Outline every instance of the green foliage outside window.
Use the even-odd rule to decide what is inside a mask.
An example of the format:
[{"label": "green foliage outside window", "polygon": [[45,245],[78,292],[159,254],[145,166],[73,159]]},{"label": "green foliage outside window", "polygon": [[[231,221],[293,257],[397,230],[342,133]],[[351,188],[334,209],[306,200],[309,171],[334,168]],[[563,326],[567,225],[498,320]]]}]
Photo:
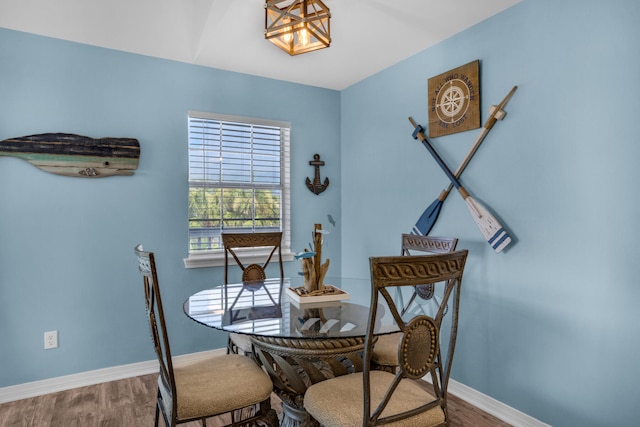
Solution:
[{"label": "green foliage outside window", "polygon": [[221,249],[220,243],[219,230],[248,231],[280,230],[280,192],[269,189],[221,188],[195,188],[191,187],[189,193],[189,210],[190,248],[191,252]]}]

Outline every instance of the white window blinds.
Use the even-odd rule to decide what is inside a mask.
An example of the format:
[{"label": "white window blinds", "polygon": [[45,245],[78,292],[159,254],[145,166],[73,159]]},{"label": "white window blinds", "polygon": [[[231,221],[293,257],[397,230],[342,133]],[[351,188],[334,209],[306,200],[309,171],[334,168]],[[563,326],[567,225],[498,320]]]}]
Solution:
[{"label": "white window blinds", "polygon": [[220,234],[223,230],[237,232],[284,231],[283,246],[289,247],[289,228],[288,224],[289,204],[289,141],[290,125],[287,123],[205,113],[189,112],[189,254],[222,250]]}]

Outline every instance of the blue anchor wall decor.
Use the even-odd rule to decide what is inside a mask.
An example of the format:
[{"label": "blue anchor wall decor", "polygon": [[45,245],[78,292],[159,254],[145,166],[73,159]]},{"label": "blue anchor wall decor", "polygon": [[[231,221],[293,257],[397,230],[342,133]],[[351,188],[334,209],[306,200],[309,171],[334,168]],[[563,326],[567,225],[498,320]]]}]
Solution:
[{"label": "blue anchor wall decor", "polygon": [[314,154],[314,160],[310,161],[309,164],[315,167],[315,176],[312,182],[307,176],[306,180],[306,184],[310,191],[317,195],[321,193],[326,190],[329,185],[329,180],[326,176],[324,182],[325,183],[321,183],[320,174],[320,166],[324,166],[325,162],[320,160],[320,154]]}]

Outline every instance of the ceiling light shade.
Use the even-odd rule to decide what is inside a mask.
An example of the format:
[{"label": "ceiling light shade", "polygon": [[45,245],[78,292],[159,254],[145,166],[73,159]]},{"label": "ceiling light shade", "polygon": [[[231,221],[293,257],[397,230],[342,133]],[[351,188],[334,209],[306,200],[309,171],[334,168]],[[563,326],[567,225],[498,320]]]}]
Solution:
[{"label": "ceiling light shade", "polygon": [[265,38],[291,55],[296,55],[328,47],[331,41],[330,34],[330,9],[320,0],[268,0],[265,4]]}]

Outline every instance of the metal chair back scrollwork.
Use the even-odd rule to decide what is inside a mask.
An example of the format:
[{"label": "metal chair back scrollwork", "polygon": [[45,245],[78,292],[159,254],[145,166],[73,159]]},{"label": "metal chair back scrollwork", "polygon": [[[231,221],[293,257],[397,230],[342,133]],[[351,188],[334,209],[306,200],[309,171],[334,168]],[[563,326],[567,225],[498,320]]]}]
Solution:
[{"label": "metal chair back scrollwork", "polygon": [[[284,271],[281,250],[282,232],[241,233],[226,233],[222,232],[222,241],[225,252],[225,284],[229,283],[229,254],[233,258],[242,271],[242,282],[253,282],[263,280],[267,277],[265,271],[274,255],[277,251],[278,262],[280,271],[280,277],[284,278]],[[243,254],[238,253],[238,249],[247,249],[249,248],[269,248],[271,249],[263,265],[255,264],[256,263],[245,266],[241,259]]]},{"label": "metal chair back scrollwork", "polygon": [[206,427],[206,418],[229,413],[231,417],[231,425],[278,426],[278,418],[270,402],[273,385],[270,379],[255,362],[243,356],[235,355],[212,356],[187,365],[174,365],[159,286],[154,253],[145,251],[141,245],[137,245],[134,250],[142,277],[147,318],[151,334],[152,342],[159,364],[158,388],[155,417],[155,427],[159,425],[159,416],[161,412],[166,426],[172,427],[178,424],[200,420]]},{"label": "metal chair back scrollwork", "polygon": [[[375,426],[390,423],[395,426],[448,426],[450,421],[447,409],[447,391],[456,339],[460,292],[467,250],[449,253],[415,256],[375,257],[370,259],[372,293],[369,317],[365,342],[364,368],[362,373],[338,377],[317,383],[309,387],[304,397],[304,407],[315,420],[325,426]],[[397,350],[399,365],[395,373],[371,369],[371,359],[376,336],[374,330],[379,312],[376,308],[381,300],[385,301],[401,332]],[[435,316],[417,314],[408,318],[402,316],[402,307],[396,306],[396,298],[392,297],[392,290],[401,287],[413,287],[420,284],[432,284],[444,287],[444,300]],[[447,360],[442,360],[440,342],[445,305],[449,305],[449,313],[452,317],[448,343],[449,348]],[[430,382],[421,380],[426,375],[430,375]]]},{"label": "metal chair back scrollwork", "polygon": [[[402,234],[401,255],[406,256],[454,252],[458,242],[458,238],[424,236],[420,235]],[[373,351],[372,362],[375,368],[395,372],[398,366],[397,345],[400,338],[400,334],[388,334],[380,336]],[[407,303],[404,303],[403,293],[401,289],[397,289],[396,294],[403,315],[411,308],[422,309],[419,303],[430,303],[435,307],[436,311],[439,308],[441,296],[437,295],[435,285],[431,284],[421,284],[414,286]]]},{"label": "metal chair back scrollwork", "polygon": [[[230,260],[230,256],[242,272],[242,281],[249,289],[259,287],[266,278],[266,269],[276,254],[279,269],[280,279],[284,279],[284,270],[281,250],[282,232],[236,233],[229,233],[223,232],[221,236],[225,254],[224,283],[229,285],[229,269],[233,264]],[[253,355],[250,339],[245,335],[237,333],[230,333],[228,340],[228,353],[241,353],[248,356]],[[242,250],[264,248],[268,254],[265,261],[262,265],[243,261],[245,257]]]},{"label": "metal chair back scrollwork", "polygon": [[[401,255],[409,256],[414,255],[419,255],[427,253],[446,253],[455,251],[458,242],[458,238],[425,236],[406,234],[402,234],[402,251]],[[418,297],[424,300],[428,300],[434,298],[434,284],[422,285],[415,285],[413,293],[406,305],[403,308],[403,312],[407,310],[415,300]]]}]

